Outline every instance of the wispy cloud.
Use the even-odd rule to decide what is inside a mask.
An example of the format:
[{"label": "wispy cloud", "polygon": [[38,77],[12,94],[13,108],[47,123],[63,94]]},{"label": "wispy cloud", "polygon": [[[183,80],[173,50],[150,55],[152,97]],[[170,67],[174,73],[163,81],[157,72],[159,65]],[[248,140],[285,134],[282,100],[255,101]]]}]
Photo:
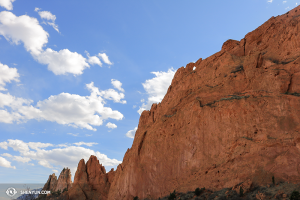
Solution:
[{"label": "wispy cloud", "polygon": [[53,27],[58,33],[59,31],[58,26],[59,25],[55,24],[56,16],[54,15],[49,11],[39,11],[42,9],[38,8],[35,8],[35,11],[38,12],[38,13],[42,19],[49,21],[46,23],[45,21],[44,23],[49,25]]}]

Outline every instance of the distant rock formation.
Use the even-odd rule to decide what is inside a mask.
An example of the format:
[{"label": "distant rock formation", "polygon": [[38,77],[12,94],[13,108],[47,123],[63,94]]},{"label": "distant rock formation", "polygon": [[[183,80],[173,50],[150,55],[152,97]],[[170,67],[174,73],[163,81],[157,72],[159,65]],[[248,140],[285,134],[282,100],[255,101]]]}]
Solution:
[{"label": "distant rock formation", "polygon": [[[51,176],[50,174],[48,180],[42,189],[42,190],[53,191],[51,192],[56,192],[60,190],[60,192],[62,192],[71,188],[72,184],[71,176],[71,172],[70,169],[66,168],[64,168],[61,172],[59,177],[58,180],[54,173]],[[50,195],[49,193],[48,195]]]},{"label": "distant rock formation", "polygon": [[68,199],[72,200],[83,199],[96,200],[107,199],[110,186],[113,181],[115,172],[113,169],[110,172],[106,173],[104,166],[102,166],[96,156],[92,155],[89,159],[85,165],[84,159],[80,160],[77,170],[75,174],[74,181],[72,188],[68,192]]},{"label": "distant rock formation", "polygon": [[107,173],[95,156],[91,156],[86,166],[83,159],[79,163],[73,186],[65,195],[65,199],[76,199],[131,200],[135,197],[154,199],[168,195],[175,190],[183,193],[204,187],[214,191],[224,188],[232,188],[238,192],[241,187],[246,193],[252,186],[268,184],[274,175],[278,181],[286,181],[294,183],[300,182],[300,61],[300,6],[280,16],[273,17],[255,30],[247,34],[241,41],[227,40],[223,45],[221,51],[203,60],[201,58],[195,63],[190,63],[186,66],[178,69],[166,94],[161,103],[152,105],[151,110],[142,112],[132,146],[125,154],[122,162],[115,171]]}]

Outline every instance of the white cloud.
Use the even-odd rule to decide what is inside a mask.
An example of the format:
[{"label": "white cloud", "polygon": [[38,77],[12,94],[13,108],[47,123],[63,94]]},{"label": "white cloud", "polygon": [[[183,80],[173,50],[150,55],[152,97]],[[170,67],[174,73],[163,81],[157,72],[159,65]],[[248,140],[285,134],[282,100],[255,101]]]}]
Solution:
[{"label": "white cloud", "polygon": [[110,122],[109,121],[106,125],[107,127],[113,129],[117,128],[117,125]]},{"label": "white cloud", "polygon": [[100,57],[103,61],[103,62],[109,65],[113,65],[112,64],[107,55],[104,53],[101,54],[100,52],[98,55],[99,59]]},{"label": "white cloud", "polygon": [[289,6],[285,8],[286,10],[289,9]]},{"label": "white cloud", "polygon": [[66,133],[75,137],[79,135],[79,133],[74,134],[72,133]]},{"label": "white cloud", "polygon": [[283,1],[283,5],[284,4],[288,1]]},{"label": "white cloud", "polygon": [[272,0],[268,0],[269,3],[272,3],[274,1]]},{"label": "white cloud", "polygon": [[122,87],[122,83],[119,81],[115,79],[111,79],[111,82],[114,87],[115,88],[122,92],[125,92],[123,88]]},{"label": "white cloud", "polygon": [[0,148],[7,150],[8,148],[8,143],[4,141],[5,142],[0,142]]},{"label": "white cloud", "polygon": [[30,148],[36,150],[44,148],[54,146],[50,143],[46,143],[36,142],[29,142],[28,145]]},{"label": "white cloud", "polygon": [[52,48],[47,48],[45,51],[33,56],[40,63],[48,65],[48,70],[52,71],[55,75],[64,75],[68,73],[75,74],[73,75],[78,75],[82,74],[84,69],[90,67],[86,61],[86,58],[76,52],[72,52],[67,49],[60,50],[58,53],[57,51],[50,49]]},{"label": "white cloud", "polygon": [[[26,15],[16,17],[13,13],[6,11],[2,11],[0,14],[0,35],[4,35],[5,39],[17,45],[21,42],[23,42],[26,49],[36,60],[42,64],[48,65],[48,69],[57,75],[64,75],[70,73],[75,75],[79,75],[83,73],[83,70],[90,67],[85,58],[80,54],[76,52],[72,52],[68,49],[64,49],[57,52],[48,47],[44,52],[43,48],[48,42],[49,35],[41,26],[36,18],[30,17]],[[50,13],[41,15],[45,18],[50,19],[55,19]],[[91,62],[96,62],[93,57]],[[53,22],[49,22],[50,24]]]},{"label": "white cloud", "polygon": [[141,99],[142,104],[144,101],[145,103],[145,99]]},{"label": "white cloud", "polygon": [[100,66],[101,68],[102,66],[102,64],[100,60],[97,56],[90,56],[90,55],[86,50],[85,53],[86,53],[88,58],[87,62],[92,65],[95,65],[96,64]]},{"label": "white cloud", "polygon": [[54,169],[52,171],[55,173],[59,173],[59,171]]},{"label": "white cloud", "polygon": [[137,127],[134,128],[134,129],[127,132],[126,135],[126,136],[130,138],[134,138],[135,134],[137,130]]},{"label": "white cloud", "polygon": [[46,160],[40,160],[38,163],[42,166],[46,167],[47,168],[53,168],[53,166]]},{"label": "white cloud", "polygon": [[15,166],[11,166],[11,162],[10,162],[4,158],[2,157],[0,157],[0,166],[3,167],[16,169],[16,167]]},{"label": "white cloud", "polygon": [[56,16],[54,15],[49,11],[40,11],[40,8],[35,8],[35,11],[38,12],[38,13],[42,19],[48,20],[52,22],[47,22],[47,24],[48,24],[54,28],[57,32],[59,32],[58,27],[58,26],[59,25],[55,24]]},{"label": "white cloud", "polygon": [[[111,159],[97,151],[97,153],[93,150],[82,147],[79,145],[92,145],[96,143],[91,143],[79,142],[77,146],[68,146],[64,148],[53,148],[49,150],[42,149],[28,150],[29,143],[26,143],[20,140],[8,140],[4,142],[10,147],[15,148],[17,143],[18,144],[24,147],[17,149],[25,162],[25,159],[36,160],[40,165],[54,170],[58,166],[65,167],[69,167],[74,176],[79,161],[83,158],[86,162],[91,155],[96,155],[100,163],[106,167],[112,166],[116,166],[122,162],[115,159]],[[0,166],[6,165],[6,167],[11,167],[9,162],[5,159],[0,157]],[[46,142],[44,146],[49,145]],[[51,146],[57,146],[56,144]],[[24,148],[25,145],[28,148]]]},{"label": "white cloud", "polygon": [[86,137],[89,137],[93,135],[94,134],[85,134]]},{"label": "white cloud", "polygon": [[149,110],[151,107],[153,103],[158,103],[162,100],[166,93],[168,88],[170,85],[176,71],[172,68],[165,72],[150,72],[156,76],[156,77],[146,80],[144,84],[143,82],[142,84],[148,95],[149,96],[146,105],[144,102],[138,111],[139,115],[140,114],[145,110]]},{"label": "white cloud", "polygon": [[8,10],[13,10],[13,6],[12,3],[16,0],[0,0],[0,6],[1,6]]},{"label": "white cloud", "polygon": [[85,145],[90,147],[94,145],[97,145],[99,143],[92,142],[88,143],[84,142],[80,142],[76,143],[72,143],[78,146],[80,146]]},{"label": "white cloud", "polygon": [[26,157],[16,156],[14,156],[13,159],[14,160],[18,162],[27,163],[30,161],[31,161],[31,159]]},{"label": "white cloud", "polygon": [[133,105],[133,109],[137,107],[136,105]]},{"label": "white cloud", "polygon": [[0,14],[0,34],[4,36],[7,40],[18,45],[21,40],[23,42],[26,49],[28,51],[32,54],[38,54],[42,51],[42,47],[48,42],[48,38],[49,34],[40,26],[38,20],[34,18],[24,15],[17,17],[13,13],[6,11],[2,11]]},{"label": "white cloud", "polygon": [[10,157],[14,157],[12,155],[7,153],[3,153],[2,155],[1,153],[1,156]]},{"label": "white cloud", "polygon": [[95,96],[94,97],[98,95],[101,97],[103,97],[105,99],[112,100],[117,103],[119,103],[126,104],[126,100],[121,100],[126,96],[122,93],[119,93],[113,89],[111,89],[100,91],[99,90],[97,87],[95,87],[93,82],[89,83],[91,84],[87,84],[87,88],[91,91],[91,96]]},{"label": "white cloud", "polygon": [[4,108],[9,107],[13,111],[9,112],[5,110],[0,110],[0,122],[9,123],[16,121],[19,123],[32,119],[41,120],[45,120],[58,123],[59,124],[72,126],[76,128],[84,128],[95,131],[97,130],[91,126],[99,126],[103,124],[103,120],[110,118],[118,120],[123,119],[123,114],[116,110],[113,110],[109,107],[105,107],[105,99],[112,100],[119,103],[127,103],[123,99],[125,94],[116,92],[112,89],[101,91],[91,83],[86,85],[89,90],[90,90],[91,94],[90,96],[82,96],[75,94],[63,93],[51,96],[47,99],[38,102],[35,107],[31,105],[32,101],[21,98],[17,98],[8,94],[0,93],[0,108]]}]

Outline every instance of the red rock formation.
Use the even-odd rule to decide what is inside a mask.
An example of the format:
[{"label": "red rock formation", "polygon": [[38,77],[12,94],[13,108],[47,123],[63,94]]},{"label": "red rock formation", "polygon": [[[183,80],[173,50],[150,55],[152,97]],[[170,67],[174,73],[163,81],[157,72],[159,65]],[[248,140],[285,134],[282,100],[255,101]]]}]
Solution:
[{"label": "red rock formation", "polygon": [[42,190],[53,191],[55,191],[57,184],[57,176],[56,178],[55,173],[51,174],[53,175],[49,175],[49,177],[47,181]]},{"label": "red rock formation", "polygon": [[56,191],[60,190],[62,193],[65,188],[67,189],[67,190],[71,188],[72,184],[71,176],[71,172],[70,169],[66,168],[66,169],[64,168],[60,174],[59,179],[58,177],[57,185],[55,189],[55,191]]},{"label": "red rock formation", "polygon": [[91,200],[103,200],[107,199],[108,194],[110,186],[114,178],[115,171],[112,169],[110,172],[106,173],[104,166],[100,165],[97,157],[92,155],[86,164],[85,163],[84,159],[80,160],[76,173],[75,172],[74,182],[71,188],[68,192],[67,199],[74,200],[88,199]]},{"label": "red rock formation", "polygon": [[137,195],[140,199],[162,197],[174,191],[185,192],[204,187],[208,189],[215,190],[230,187],[238,191],[241,187],[246,192],[254,185],[264,185],[271,182],[273,175],[278,181],[282,180],[296,183],[300,181],[299,171],[300,167],[300,37],[298,29],[300,18],[300,6],[283,15],[271,18],[265,23],[245,36],[241,41],[231,40],[226,41],[219,52],[203,60],[201,58],[195,63],[190,63],[186,66],[178,69],[166,94],[161,103],[152,105],[150,111],[144,111],[141,115],[132,147],[126,152],[122,162],[115,171],[107,173],[95,156],[91,156],[86,165],[83,159],[79,162],[73,185],[69,191],[64,195],[63,199],[86,199],[131,200]]},{"label": "red rock formation", "polygon": [[[227,187],[242,187],[247,191],[251,185],[258,185],[270,183],[273,175],[278,179],[295,183],[300,181],[299,169],[300,165],[300,61],[300,36],[299,32],[300,6],[283,15],[271,18],[265,23],[245,36],[241,41],[229,40],[223,44],[221,51],[205,59],[178,69],[162,102],[158,104],[153,104],[150,111],[144,111],[141,116],[132,147],[126,153],[122,163],[118,167],[108,195],[108,200],[132,200],[135,195],[142,199],[147,197],[156,198],[167,195],[174,190],[182,193],[204,187],[215,190]],[[237,186],[240,182],[246,182],[242,186]],[[192,70],[195,65],[197,70]]]}]

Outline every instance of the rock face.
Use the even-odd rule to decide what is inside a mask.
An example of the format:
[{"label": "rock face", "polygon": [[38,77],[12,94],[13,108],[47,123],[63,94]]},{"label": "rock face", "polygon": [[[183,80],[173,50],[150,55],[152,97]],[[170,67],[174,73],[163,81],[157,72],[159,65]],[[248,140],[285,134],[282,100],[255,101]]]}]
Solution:
[{"label": "rock face", "polygon": [[57,184],[57,178],[54,173],[51,175],[49,175],[49,177],[47,181],[42,190],[53,191],[55,191]]},{"label": "rock face", "polygon": [[[166,94],[161,103],[152,105],[151,110],[142,112],[132,146],[125,154],[122,164],[118,166],[117,170],[106,173],[104,168],[93,155],[85,165],[84,159],[79,162],[73,185],[67,193],[63,193],[63,199],[86,199],[131,200],[135,197],[154,199],[168,195],[175,190],[183,193],[204,187],[214,191],[231,187],[238,192],[242,188],[246,193],[253,186],[270,184],[273,176],[278,180],[299,183],[300,179],[300,29],[300,6],[283,15],[273,17],[255,30],[247,34],[241,41],[231,40],[226,41],[219,52],[203,60],[201,58],[195,63],[190,63],[186,66],[178,69]],[[55,187],[53,174],[45,186]]]},{"label": "rock face", "polygon": [[[47,181],[42,190],[52,191],[55,192],[59,190],[60,190],[62,193],[65,188],[68,189],[70,189],[72,185],[71,174],[70,169],[66,168],[66,169],[64,168],[60,174],[58,180],[54,173],[51,175],[49,175],[48,181]],[[50,195],[49,193],[48,195]]]},{"label": "rock face", "polygon": [[75,172],[74,182],[71,188],[68,192],[66,196],[69,197],[65,199],[76,200],[86,199],[93,200],[103,200],[107,199],[110,186],[114,178],[115,171],[112,169],[110,172],[106,173],[104,166],[100,165],[97,157],[92,155],[86,164],[85,163],[84,159],[80,160],[76,173]]},{"label": "rock face", "polygon": [[[242,182],[246,182],[241,186],[246,190],[253,185],[270,184],[273,176],[278,180],[288,181],[295,183],[300,181],[300,48],[300,6],[283,15],[273,17],[255,30],[247,34],[241,41],[229,40],[224,43],[220,51],[204,60],[200,59],[195,63],[191,63],[178,69],[162,102],[158,104],[153,104],[150,111],[144,111],[141,115],[132,147],[127,150],[122,163],[118,166],[108,194],[108,200],[132,200],[136,195],[140,198],[156,198],[164,196],[175,190],[179,192],[185,192],[204,187],[214,190],[235,186]],[[81,178],[86,181],[86,174]]]},{"label": "rock face", "polygon": [[67,190],[71,188],[72,184],[71,176],[71,172],[70,169],[66,168],[66,169],[64,168],[60,174],[59,179],[58,177],[57,185],[55,189],[55,191],[61,190],[59,191],[63,192],[64,189],[68,189]]}]

